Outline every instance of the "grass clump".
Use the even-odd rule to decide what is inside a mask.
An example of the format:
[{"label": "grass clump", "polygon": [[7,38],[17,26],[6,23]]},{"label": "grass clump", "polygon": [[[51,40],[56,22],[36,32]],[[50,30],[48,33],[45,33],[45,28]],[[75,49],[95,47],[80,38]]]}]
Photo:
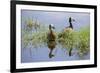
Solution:
[{"label": "grass clump", "polygon": [[32,45],[36,47],[40,47],[45,45],[47,40],[47,37],[46,32],[37,32],[39,33],[34,33],[32,36]]},{"label": "grass clump", "polygon": [[90,46],[90,28],[89,27],[85,27],[83,28],[79,29],[81,30],[76,31],[72,30],[74,31],[67,31],[69,32],[65,31],[67,32],[64,31],[58,34],[58,40],[59,42],[62,46],[62,48],[65,48],[70,54],[73,48],[77,49],[78,54],[81,56],[82,56],[88,53],[90,49],[89,50]]},{"label": "grass clump", "polygon": [[80,56],[84,56],[83,55],[88,53],[90,49],[90,28],[88,26],[87,28],[83,28],[78,31],[78,44],[76,48],[78,49],[78,52]]},{"label": "grass clump", "polygon": [[67,52],[68,50],[69,56],[71,56],[71,52],[74,47],[75,49],[75,43],[76,45],[75,41],[76,43],[76,32],[72,30],[67,32],[66,30],[66,32],[64,31],[60,33],[59,33],[58,37],[58,41],[62,46],[62,48],[66,49]]},{"label": "grass clump", "polygon": [[[28,45],[29,48],[29,43],[31,43],[31,46],[35,48],[40,47],[44,45],[47,39],[46,40],[47,34],[46,36],[47,29],[45,25],[46,24],[40,24],[40,25],[37,31],[35,30],[34,29],[34,25],[35,27],[34,22],[36,22],[36,21],[28,19],[27,22],[27,26],[26,27],[22,29],[22,34],[21,32],[22,37],[21,35],[22,39],[22,42],[25,49]],[[29,28],[32,30],[27,29]],[[38,25],[38,24],[37,23],[37,25]]]}]

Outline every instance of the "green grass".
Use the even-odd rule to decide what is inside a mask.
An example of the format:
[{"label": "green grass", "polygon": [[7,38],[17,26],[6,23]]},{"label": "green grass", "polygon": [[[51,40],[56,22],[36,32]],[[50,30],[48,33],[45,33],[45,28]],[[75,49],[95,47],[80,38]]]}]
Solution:
[{"label": "green grass", "polygon": [[77,31],[63,32],[59,33],[58,38],[59,42],[62,46],[64,48],[69,51],[74,48],[76,48],[79,55],[80,56],[82,56],[88,53],[90,49],[90,28],[88,27],[83,27]]},{"label": "green grass", "polygon": [[78,43],[76,48],[78,49],[78,52],[80,56],[81,56],[87,53],[90,49],[90,28],[89,27],[85,27],[81,29],[80,30],[78,33]]},{"label": "green grass", "polygon": [[[62,46],[62,48],[67,48],[65,49],[69,50],[74,47],[75,47],[75,45],[76,37],[75,39],[76,36],[74,31],[69,31],[71,32],[62,32],[58,34],[58,41]],[[60,36],[61,36],[61,37],[60,38]]]}]

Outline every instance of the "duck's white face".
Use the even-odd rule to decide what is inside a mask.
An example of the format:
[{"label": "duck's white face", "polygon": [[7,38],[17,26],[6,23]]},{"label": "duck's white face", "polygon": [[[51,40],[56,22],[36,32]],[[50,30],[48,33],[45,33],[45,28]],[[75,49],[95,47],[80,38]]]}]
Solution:
[{"label": "duck's white face", "polygon": [[51,28],[55,29],[54,25],[53,24],[49,24],[51,25]]}]

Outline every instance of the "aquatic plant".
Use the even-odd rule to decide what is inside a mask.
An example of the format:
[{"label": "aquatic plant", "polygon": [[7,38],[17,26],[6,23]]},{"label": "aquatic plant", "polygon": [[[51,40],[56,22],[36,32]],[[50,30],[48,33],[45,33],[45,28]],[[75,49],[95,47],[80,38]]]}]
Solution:
[{"label": "aquatic plant", "polygon": [[[22,34],[21,32],[22,37],[22,41],[24,48],[27,47],[30,42],[32,43],[32,46],[36,48],[42,45],[44,45],[42,44],[46,42],[46,34],[47,30],[45,24],[41,24],[41,25],[37,32],[35,32],[33,27],[34,27],[34,21],[32,25],[32,27],[31,25],[27,26],[26,28],[22,29]],[[29,26],[31,26],[31,28],[31,30],[25,29],[28,28],[30,28]],[[31,20],[30,22],[32,23]]]},{"label": "aquatic plant", "polygon": [[28,19],[27,21],[26,19],[26,24],[28,28],[32,29],[33,25],[33,20],[32,19]]},{"label": "aquatic plant", "polygon": [[[88,53],[90,49],[89,50],[90,46],[90,30],[89,26],[87,27],[88,26],[84,27],[83,27],[77,31],[73,30],[73,31],[64,32],[66,31],[59,32],[55,31],[56,33],[57,40],[56,38],[57,46],[58,44],[62,46],[63,49],[66,49],[67,52],[66,53],[68,52],[70,56],[71,55],[71,51],[75,48],[77,51],[80,57],[81,56],[82,56]],[[48,26],[47,26],[44,24],[39,22],[39,26],[40,25],[38,30],[37,31],[36,33],[33,29],[34,29],[34,22],[36,21],[32,20],[29,20],[28,23],[30,24],[27,24],[27,27],[22,29],[21,38],[22,36],[22,45],[25,49],[28,45],[29,47],[29,43],[33,44],[31,46],[34,48],[45,46],[47,46],[47,38]],[[26,29],[26,28],[30,28],[31,29],[30,31]]]},{"label": "aquatic plant", "polygon": [[24,17],[23,21],[26,22],[22,24],[26,24],[25,30],[26,29],[28,31],[34,30],[37,31],[40,27],[40,22],[36,19],[31,18],[25,19]]},{"label": "aquatic plant", "polygon": [[34,33],[32,36],[32,45],[35,47],[40,47],[45,45],[47,40],[46,37],[47,37],[46,32],[36,32],[38,33]]},{"label": "aquatic plant", "polygon": [[63,46],[61,47],[65,49],[68,51],[69,55],[71,55],[71,52],[74,47],[75,47],[76,37],[75,31],[71,31],[67,32],[63,32],[59,33],[58,37],[59,41],[58,39],[59,43]]},{"label": "aquatic plant", "polygon": [[77,31],[76,31],[62,32],[58,34],[58,39],[59,43],[63,46],[61,47],[64,48],[69,52],[69,55],[71,55],[71,52],[73,48],[77,49],[78,54],[81,56],[82,56],[89,52],[89,50],[90,44],[89,46],[90,42],[90,30],[89,29],[91,28],[87,27],[83,27]]},{"label": "aquatic plant", "polygon": [[22,41],[23,48],[26,48],[27,47],[29,42],[30,42],[31,38],[30,40],[30,35],[28,33],[25,35],[20,36],[22,37],[21,43]]},{"label": "aquatic plant", "polygon": [[78,49],[78,52],[80,56],[82,56],[89,52],[90,48],[90,28],[88,27],[83,27],[85,28],[81,28],[78,32],[78,41],[77,39],[78,43],[78,44],[76,48]]}]

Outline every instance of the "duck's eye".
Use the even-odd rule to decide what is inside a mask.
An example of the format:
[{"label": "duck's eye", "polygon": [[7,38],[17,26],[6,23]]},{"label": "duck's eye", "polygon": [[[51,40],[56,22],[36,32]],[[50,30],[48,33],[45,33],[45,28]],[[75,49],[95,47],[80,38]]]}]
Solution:
[{"label": "duck's eye", "polygon": [[55,27],[51,27],[54,29],[55,29]]}]

